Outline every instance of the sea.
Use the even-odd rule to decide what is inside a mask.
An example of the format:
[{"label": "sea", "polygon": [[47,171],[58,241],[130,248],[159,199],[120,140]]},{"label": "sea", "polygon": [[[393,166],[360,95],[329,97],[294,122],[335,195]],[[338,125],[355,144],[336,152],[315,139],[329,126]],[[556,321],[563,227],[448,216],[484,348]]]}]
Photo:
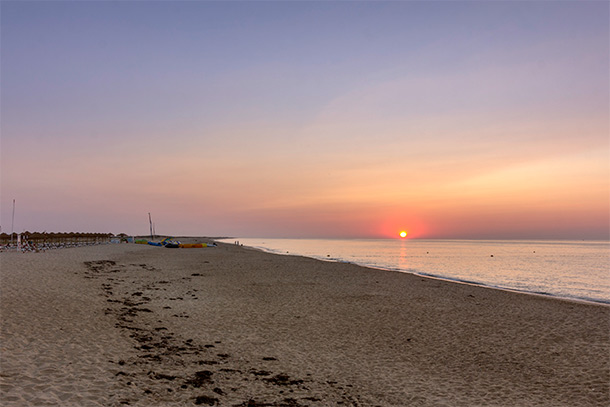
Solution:
[{"label": "sea", "polygon": [[222,240],[228,243],[238,242],[243,245],[272,253],[286,255],[299,255],[326,261],[352,263],[376,269],[391,270],[475,285],[605,304],[610,305],[610,242],[604,241],[493,240],[439,240],[409,239],[301,239],[257,238],[233,238]]}]

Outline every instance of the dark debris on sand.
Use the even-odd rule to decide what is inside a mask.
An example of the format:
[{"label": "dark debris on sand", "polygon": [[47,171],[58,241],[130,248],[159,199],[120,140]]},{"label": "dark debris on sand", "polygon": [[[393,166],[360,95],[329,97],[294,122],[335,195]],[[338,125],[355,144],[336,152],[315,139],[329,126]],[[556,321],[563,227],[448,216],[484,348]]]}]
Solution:
[{"label": "dark debris on sand", "polygon": [[[322,400],[311,395],[305,384],[313,385],[326,394],[325,403],[344,406],[359,405],[354,398],[329,380],[316,382],[308,376],[307,381],[290,377],[287,373],[269,371],[269,362],[279,361],[274,356],[262,357],[264,367],[241,358],[238,362],[220,348],[221,341],[217,340],[212,344],[199,344],[193,339],[182,339],[178,333],[170,332],[155,313],[154,300],[167,300],[159,285],[173,284],[165,280],[142,283],[142,271],[155,272],[156,268],[143,264],[122,264],[108,260],[85,262],[85,278],[104,280],[101,285],[102,293],[107,299],[106,315],[113,315],[117,318],[116,328],[125,331],[134,341],[135,356],[118,360],[115,378],[133,395],[129,397],[118,396],[121,405],[140,404],[148,399],[156,405],[161,401],[173,402],[189,400],[196,405],[229,405],[237,407],[251,407],[274,406],[296,407],[317,406]],[[251,388],[260,388],[265,388],[266,400],[256,399],[245,395],[252,394]],[[164,382],[163,386],[151,386],[150,380]],[[290,392],[291,397],[287,398],[283,392]],[[157,304],[158,309],[169,308]],[[208,370],[199,370],[203,364]],[[189,318],[185,312],[180,317]],[[204,394],[192,394],[202,390]],[[172,297],[177,301],[183,297]],[[192,286],[184,291],[192,290]]]}]

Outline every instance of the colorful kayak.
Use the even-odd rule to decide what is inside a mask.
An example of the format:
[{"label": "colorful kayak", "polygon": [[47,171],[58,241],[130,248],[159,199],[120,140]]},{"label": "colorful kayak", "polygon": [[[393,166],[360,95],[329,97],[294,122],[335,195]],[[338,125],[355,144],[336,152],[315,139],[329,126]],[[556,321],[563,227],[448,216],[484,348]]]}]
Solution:
[{"label": "colorful kayak", "polygon": [[184,249],[194,249],[204,247],[215,247],[217,246],[213,243],[207,244],[209,243],[183,243],[179,246]]},{"label": "colorful kayak", "polygon": [[203,248],[208,247],[208,244],[204,243],[196,243],[192,244],[180,244],[179,247],[182,248]]}]

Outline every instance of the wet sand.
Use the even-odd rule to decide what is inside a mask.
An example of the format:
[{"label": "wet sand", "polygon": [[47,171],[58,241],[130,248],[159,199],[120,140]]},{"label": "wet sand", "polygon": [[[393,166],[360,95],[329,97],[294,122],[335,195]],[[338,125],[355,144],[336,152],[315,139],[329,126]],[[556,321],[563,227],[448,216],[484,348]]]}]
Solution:
[{"label": "wet sand", "polygon": [[43,253],[0,253],[1,334],[0,401],[5,406],[43,405],[70,406],[179,406],[190,405],[259,406],[606,406],[610,404],[610,306],[579,303],[428,279],[403,273],[373,270],[347,264],[324,262],[301,257],[274,255],[232,245],[201,249],[167,249],[143,245],[119,244],[48,251]]}]

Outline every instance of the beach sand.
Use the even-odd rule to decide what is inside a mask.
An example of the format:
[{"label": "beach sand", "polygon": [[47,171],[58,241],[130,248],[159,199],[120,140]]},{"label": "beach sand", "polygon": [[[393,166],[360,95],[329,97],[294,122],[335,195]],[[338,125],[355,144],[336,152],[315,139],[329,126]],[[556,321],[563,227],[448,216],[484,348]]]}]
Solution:
[{"label": "beach sand", "polygon": [[215,249],[169,249],[133,244],[117,244],[31,253],[0,253],[1,332],[0,399],[3,406],[172,406],[195,405],[244,406],[604,406],[610,405],[610,306],[579,303],[429,279],[403,273],[367,269],[349,264],[324,262],[301,257],[273,255],[238,246],[221,244]]}]

